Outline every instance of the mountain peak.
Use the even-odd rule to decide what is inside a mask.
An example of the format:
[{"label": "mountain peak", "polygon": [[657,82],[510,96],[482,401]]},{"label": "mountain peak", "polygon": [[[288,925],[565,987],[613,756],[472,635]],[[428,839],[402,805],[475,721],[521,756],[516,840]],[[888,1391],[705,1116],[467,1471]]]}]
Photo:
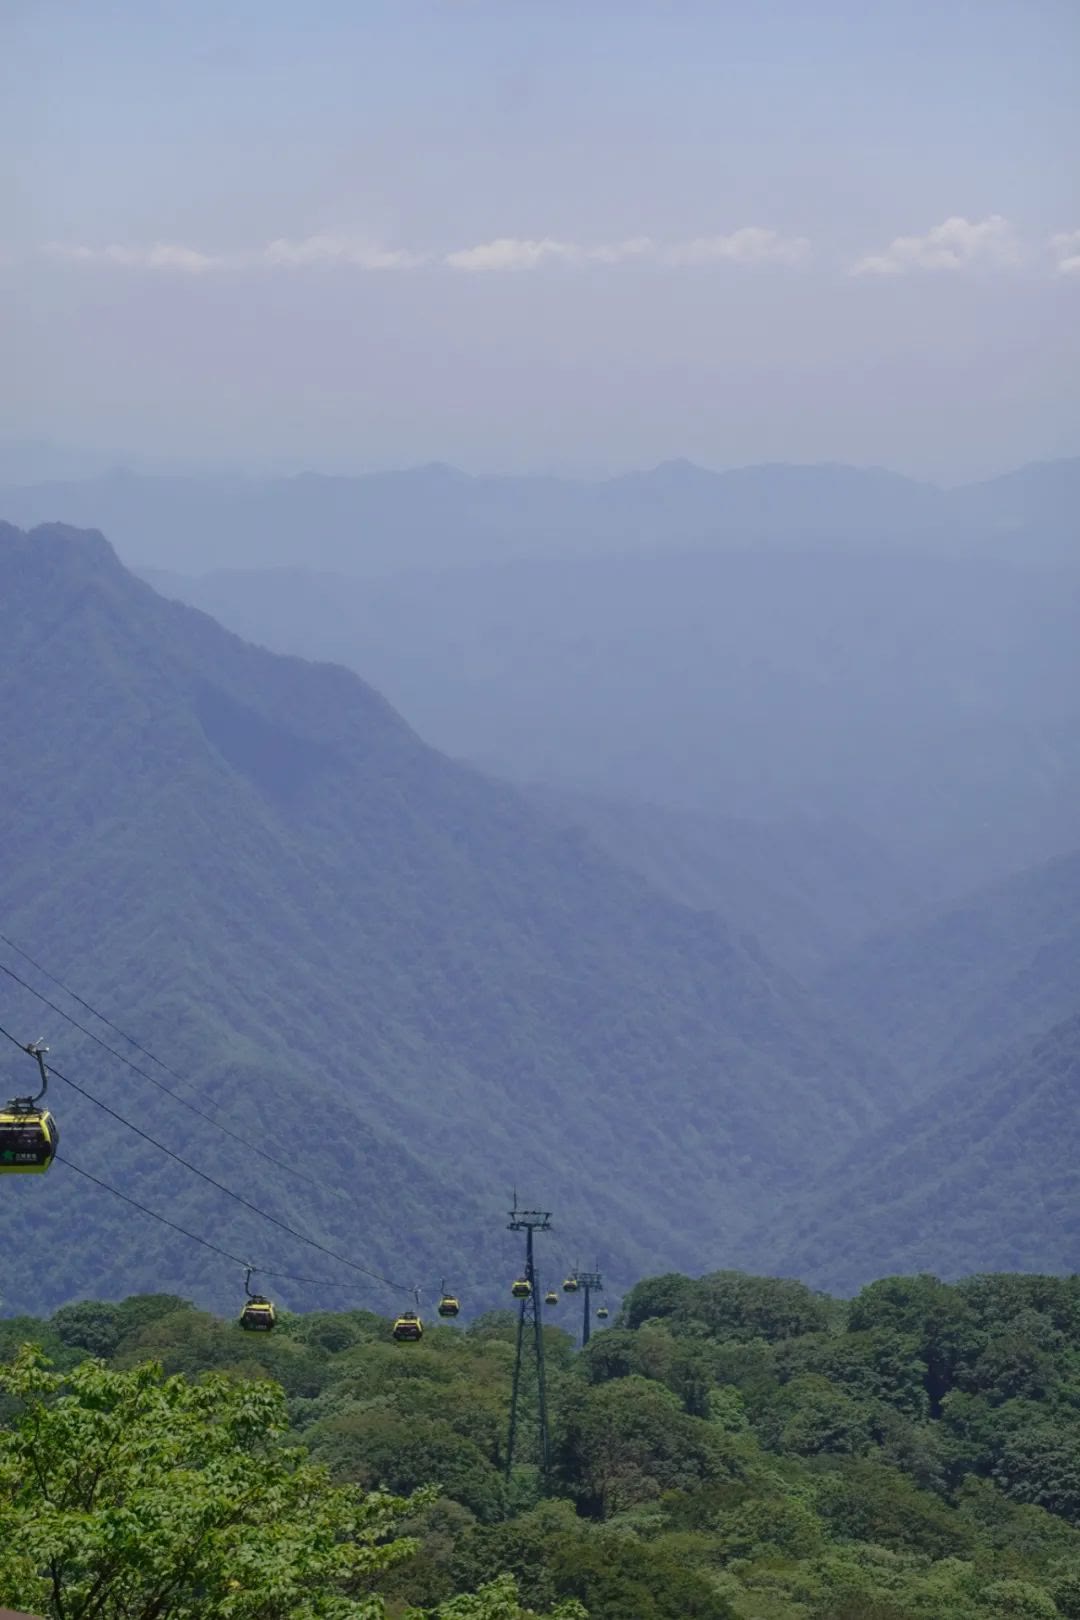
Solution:
[{"label": "mountain peak", "polygon": [[78,528],[59,522],[41,524],[27,532],[0,521],[0,560],[17,560],[39,568],[44,574],[72,573],[84,576],[103,572],[117,579],[126,573],[111,544],[99,530]]}]

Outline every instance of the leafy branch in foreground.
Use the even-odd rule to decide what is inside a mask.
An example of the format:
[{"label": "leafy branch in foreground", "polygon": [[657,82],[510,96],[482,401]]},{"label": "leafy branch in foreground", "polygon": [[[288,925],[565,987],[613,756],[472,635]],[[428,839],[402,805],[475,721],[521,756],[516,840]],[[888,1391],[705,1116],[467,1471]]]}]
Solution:
[{"label": "leafy branch in foreground", "polygon": [[67,1620],[197,1620],[367,1620],[382,1613],[382,1603],[370,1590],[376,1577],[413,1552],[413,1543],[394,1534],[405,1500],[332,1483],[325,1470],[281,1443],[287,1424],[283,1393],[270,1382],[242,1383],[215,1373],[194,1384],[151,1363],[123,1373],[90,1360],[65,1373],[53,1372],[40,1353],[28,1348],[0,1373],[0,1391],[16,1408],[12,1427],[0,1431],[0,1592],[6,1600]]}]

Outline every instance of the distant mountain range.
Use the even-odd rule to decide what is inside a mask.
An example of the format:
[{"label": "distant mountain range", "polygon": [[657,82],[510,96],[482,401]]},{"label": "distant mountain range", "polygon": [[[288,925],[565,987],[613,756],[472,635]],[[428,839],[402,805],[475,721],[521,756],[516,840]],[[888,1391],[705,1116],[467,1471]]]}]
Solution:
[{"label": "distant mountain range", "polygon": [[[679,905],[514,791],[426,748],[382,698],[348,670],[274,655],[244,643],[201,613],[162,598],[124,570],[102,537],[57,527],[26,533],[0,528],[0,841],[0,928],[188,1077],[231,1126],[315,1174],[319,1187],[298,1187],[125,1070],[4,979],[2,1023],[27,1040],[47,1032],[56,1066],[226,1182],[383,1274],[409,1283],[452,1275],[475,1295],[517,1262],[502,1227],[511,1187],[558,1212],[558,1265],[598,1250],[613,1281],[662,1264],[702,1265],[737,1248],[777,1195],[879,1118],[888,1064],[843,1029],[791,976],[714,914]],[[58,1166],[43,1180],[5,1187],[9,1245],[3,1288],[9,1308],[162,1286],[227,1301],[238,1277]],[[287,1272],[326,1277],[326,1263],[236,1206],[54,1082],[64,1156],[191,1228]],[[2,1060],[9,1093],[26,1081],[26,1060],[13,1050]],[[341,1293],[367,1286],[343,1273]]]},{"label": "distant mountain range", "polygon": [[102,529],[126,559],[140,566],[194,572],[212,568],[299,566],[370,577],[416,568],[449,567],[535,555],[585,554],[687,544],[845,543],[864,547],[882,543],[999,552],[1030,563],[1077,563],[1080,458],[1032,465],[997,479],[946,490],[873,467],[771,464],[715,473],[682,461],[595,483],[547,477],[474,477],[440,464],[355,477],[306,474],[285,478],[151,476],[121,471],[78,480],[29,483],[12,476],[8,457],[0,514],[21,526],[58,521]]},{"label": "distant mountain range", "polygon": [[674,847],[688,835],[686,818],[852,826],[851,859],[863,870],[866,839],[912,888],[893,915],[925,900],[954,895],[1074,846],[1080,782],[1080,571],[1043,571],[987,558],[938,556],[896,547],[882,553],[810,544],[761,548],[672,548],[648,554],[534,559],[365,580],[298,570],[211,573],[200,578],[153,576],[160,589],[202,607],[244,635],[278,650],[344,662],[375,682],[429,742],[496,773],[601,800],[654,805],[684,816],[667,837]]}]

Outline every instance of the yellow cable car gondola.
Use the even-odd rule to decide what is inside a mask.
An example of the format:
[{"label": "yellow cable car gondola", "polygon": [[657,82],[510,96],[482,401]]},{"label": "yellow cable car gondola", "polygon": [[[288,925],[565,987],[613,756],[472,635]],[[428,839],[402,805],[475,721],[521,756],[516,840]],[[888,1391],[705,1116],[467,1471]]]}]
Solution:
[{"label": "yellow cable car gondola", "polygon": [[275,1307],[272,1302],[260,1295],[253,1295],[246,1302],[239,1319],[240,1326],[246,1331],[269,1331],[273,1329],[276,1319]]},{"label": "yellow cable car gondola", "polygon": [[460,1302],[455,1296],[444,1293],[440,1299],[437,1309],[440,1318],[456,1318],[460,1312]]},{"label": "yellow cable car gondola", "polygon": [[550,1307],[555,1306],[559,1303],[559,1295],[555,1290],[549,1289],[545,1294],[545,1304]]},{"label": "yellow cable car gondola", "polygon": [[417,1313],[412,1311],[405,1311],[395,1320],[392,1330],[392,1336],[396,1342],[418,1342],[423,1337],[423,1325]]},{"label": "yellow cable car gondola", "polygon": [[578,1279],[574,1276],[570,1275],[564,1281],[562,1285],[563,1291],[569,1294],[576,1293],[579,1287]]},{"label": "yellow cable car gondola", "polygon": [[25,1050],[38,1061],[42,1082],[40,1091],[34,1096],[13,1099],[0,1109],[0,1173],[41,1174],[48,1170],[55,1156],[59,1135],[55,1119],[47,1107],[39,1106],[47,1091],[48,1074],[43,1055],[48,1049],[40,1041],[26,1046]]},{"label": "yellow cable car gondola", "polygon": [[596,1315],[598,1320],[607,1320],[610,1314],[608,1308],[602,1305],[597,1310]]},{"label": "yellow cable car gondola", "polygon": [[38,1109],[28,1105],[28,1099],[15,1099],[0,1109],[0,1173],[41,1174],[48,1170],[53,1161],[58,1143],[58,1131],[52,1114],[46,1109]]},{"label": "yellow cable car gondola", "polygon": [[527,1299],[531,1296],[532,1290],[530,1281],[524,1277],[519,1277],[512,1283],[511,1292],[513,1298],[521,1300]]},{"label": "yellow cable car gondola", "polygon": [[239,1317],[239,1326],[246,1331],[261,1332],[268,1332],[273,1329],[276,1319],[275,1307],[272,1302],[265,1297],[250,1290],[250,1281],[254,1268],[249,1267],[246,1272],[245,1281],[246,1300]]}]

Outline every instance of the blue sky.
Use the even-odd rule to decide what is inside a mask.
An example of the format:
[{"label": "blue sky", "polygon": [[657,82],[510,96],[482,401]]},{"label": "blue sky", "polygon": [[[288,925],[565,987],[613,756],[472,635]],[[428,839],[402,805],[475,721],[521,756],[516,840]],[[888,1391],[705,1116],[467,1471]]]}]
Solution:
[{"label": "blue sky", "polygon": [[880,1],[705,0],[374,0],[157,5],[140,0],[10,0],[0,13],[0,138],[16,160],[1,177],[0,295],[13,319],[0,338],[0,434],[216,463],[357,469],[440,458],[478,470],[613,470],[684,454],[716,467],[766,459],[874,461],[943,480],[977,476],[1028,458],[1080,452],[1079,7],[1071,0]]}]

